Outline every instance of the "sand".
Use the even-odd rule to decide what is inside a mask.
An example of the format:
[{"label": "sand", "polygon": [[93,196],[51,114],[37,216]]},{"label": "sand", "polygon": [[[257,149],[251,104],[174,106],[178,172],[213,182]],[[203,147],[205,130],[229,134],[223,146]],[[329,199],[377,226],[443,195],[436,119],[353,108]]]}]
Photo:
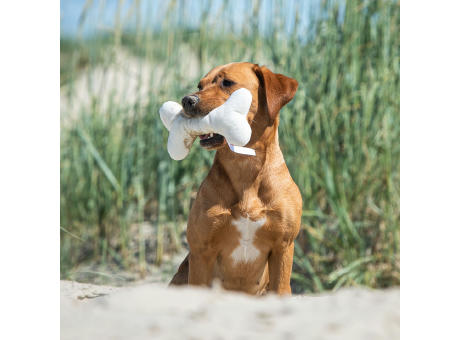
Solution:
[{"label": "sand", "polygon": [[300,295],[284,298],[272,295],[263,297],[254,297],[243,294],[223,291],[218,288],[210,289],[190,288],[168,288],[163,284],[155,284],[127,287],[119,287],[101,286],[61,280],[61,339],[243,339],[325,339],[356,340],[399,339],[399,289],[379,290],[370,290],[362,288],[350,288],[319,295]]}]

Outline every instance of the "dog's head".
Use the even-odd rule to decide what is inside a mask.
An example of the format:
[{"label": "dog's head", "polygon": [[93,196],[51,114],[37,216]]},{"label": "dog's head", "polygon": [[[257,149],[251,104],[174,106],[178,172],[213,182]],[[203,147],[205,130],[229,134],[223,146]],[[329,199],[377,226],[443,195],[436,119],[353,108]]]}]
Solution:
[{"label": "dog's head", "polygon": [[[278,116],[280,109],[294,97],[298,84],[296,80],[283,75],[274,73],[264,66],[260,67],[256,64],[241,62],[216,67],[203,77],[198,84],[198,91],[183,98],[182,103],[185,115],[192,117],[204,116],[217,107],[223,104],[236,89],[247,88],[252,93],[252,102],[247,118],[253,132],[249,145],[257,141],[268,127],[277,127]],[[225,143],[225,138],[218,134],[200,135],[200,145],[207,149],[216,149],[222,147]]]}]

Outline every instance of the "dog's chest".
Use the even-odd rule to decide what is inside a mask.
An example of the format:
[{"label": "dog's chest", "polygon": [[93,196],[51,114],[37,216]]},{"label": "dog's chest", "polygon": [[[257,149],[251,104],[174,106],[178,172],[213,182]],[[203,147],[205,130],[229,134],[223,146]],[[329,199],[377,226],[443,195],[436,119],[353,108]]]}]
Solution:
[{"label": "dog's chest", "polygon": [[237,233],[237,246],[233,250],[230,255],[234,263],[234,264],[243,263],[250,263],[255,261],[260,255],[260,251],[255,244],[256,237],[257,231],[261,229],[267,221],[266,217],[260,218],[256,220],[253,220],[248,217],[240,216],[238,219],[233,219],[231,223],[234,228],[236,228]]}]

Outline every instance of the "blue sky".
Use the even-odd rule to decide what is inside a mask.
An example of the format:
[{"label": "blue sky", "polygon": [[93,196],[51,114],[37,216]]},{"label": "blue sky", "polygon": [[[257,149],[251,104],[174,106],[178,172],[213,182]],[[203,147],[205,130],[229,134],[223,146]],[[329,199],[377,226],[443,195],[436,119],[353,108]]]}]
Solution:
[{"label": "blue sky", "polygon": [[[62,36],[75,36],[79,31],[79,21],[86,3],[91,3],[84,23],[81,27],[81,33],[86,37],[113,27],[115,22],[118,0],[95,0],[91,1],[83,0],[60,0],[61,10],[60,26]],[[237,30],[242,24],[243,17],[242,13],[249,11],[252,6],[252,1],[238,0],[230,0],[231,11],[230,18],[218,17],[217,13],[224,0],[212,0],[210,10],[212,19],[218,23],[223,20]],[[141,7],[142,27],[160,27],[167,10],[168,1],[146,0],[140,1]],[[276,14],[287,16],[288,26],[293,25],[296,6],[299,10],[299,15],[301,26],[307,26],[310,9],[319,5],[320,0],[299,1],[295,0],[285,0],[282,7],[283,13]],[[199,26],[201,8],[207,2],[200,0],[181,0],[177,1],[183,4],[183,17],[177,19],[177,24],[183,24],[194,27]],[[125,0],[121,12],[121,17],[127,18],[124,28],[134,27],[135,14],[133,5],[135,0]],[[270,12],[269,2],[262,0],[260,9],[261,15],[259,24],[262,30],[266,29],[264,20]]]}]

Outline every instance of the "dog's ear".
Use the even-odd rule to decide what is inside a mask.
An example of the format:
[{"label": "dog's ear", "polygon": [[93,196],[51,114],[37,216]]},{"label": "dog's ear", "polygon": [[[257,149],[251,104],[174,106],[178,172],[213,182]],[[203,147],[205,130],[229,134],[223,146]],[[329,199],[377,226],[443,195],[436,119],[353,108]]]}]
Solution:
[{"label": "dog's ear", "polygon": [[256,64],[254,67],[254,71],[258,78],[264,99],[267,111],[271,120],[274,120],[282,107],[288,103],[294,96],[297,90],[298,83],[295,79],[279,74],[274,73],[264,66],[260,67]]}]

